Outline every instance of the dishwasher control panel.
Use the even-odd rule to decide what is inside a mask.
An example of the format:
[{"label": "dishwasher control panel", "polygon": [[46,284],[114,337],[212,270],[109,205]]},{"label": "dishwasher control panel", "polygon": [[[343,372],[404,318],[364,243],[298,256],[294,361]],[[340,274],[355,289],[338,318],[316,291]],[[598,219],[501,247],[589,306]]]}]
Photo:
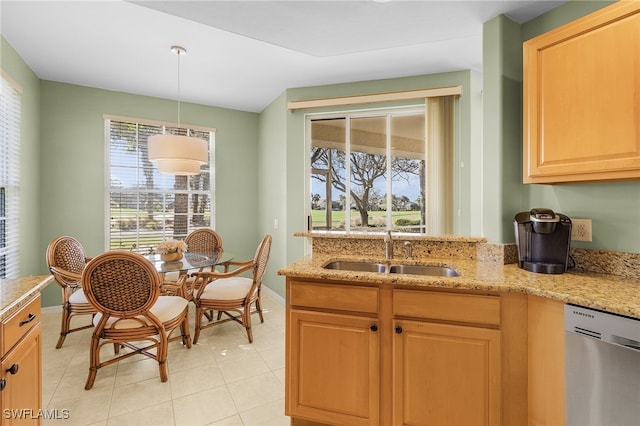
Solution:
[{"label": "dishwasher control panel", "polygon": [[634,350],[640,351],[640,320],[633,318],[614,314],[570,304],[566,304],[564,314],[565,322],[565,331],[575,333],[608,343],[625,347]]}]

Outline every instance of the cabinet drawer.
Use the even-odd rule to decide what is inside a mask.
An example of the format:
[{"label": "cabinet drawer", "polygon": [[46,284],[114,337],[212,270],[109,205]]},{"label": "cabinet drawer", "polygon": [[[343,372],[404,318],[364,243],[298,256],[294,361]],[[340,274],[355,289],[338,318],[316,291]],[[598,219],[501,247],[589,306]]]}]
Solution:
[{"label": "cabinet drawer", "polygon": [[357,312],[378,313],[378,288],[333,284],[325,284],[291,281],[290,293],[289,294],[291,305],[325,309]]},{"label": "cabinet drawer", "polygon": [[[42,425],[42,419],[37,415],[42,406],[42,400],[41,335],[41,325],[37,322],[18,344],[8,353],[4,357],[0,363],[0,377],[5,383],[4,389],[0,393],[0,405],[2,409],[2,418],[0,422],[3,426],[15,426]],[[15,415],[11,413],[22,413]]]},{"label": "cabinet drawer", "polygon": [[2,322],[2,340],[1,345],[2,354],[5,354],[33,327],[40,322],[41,311],[40,302],[40,296],[38,295],[22,308],[6,320]]},{"label": "cabinet drawer", "polygon": [[489,325],[500,325],[501,311],[501,302],[499,296],[474,295],[407,290],[398,289],[393,291],[393,311],[395,316],[402,316],[437,320],[484,324]]}]

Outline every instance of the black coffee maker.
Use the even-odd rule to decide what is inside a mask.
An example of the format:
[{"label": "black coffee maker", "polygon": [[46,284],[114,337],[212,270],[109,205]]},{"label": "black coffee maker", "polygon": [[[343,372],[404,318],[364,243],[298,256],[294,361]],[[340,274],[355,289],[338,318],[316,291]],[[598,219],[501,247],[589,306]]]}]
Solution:
[{"label": "black coffee maker", "polygon": [[560,274],[567,271],[571,236],[571,219],[565,215],[557,213],[545,208],[535,208],[529,211],[517,213],[514,220],[515,235],[518,254],[518,264],[520,268],[533,272],[551,274]]}]

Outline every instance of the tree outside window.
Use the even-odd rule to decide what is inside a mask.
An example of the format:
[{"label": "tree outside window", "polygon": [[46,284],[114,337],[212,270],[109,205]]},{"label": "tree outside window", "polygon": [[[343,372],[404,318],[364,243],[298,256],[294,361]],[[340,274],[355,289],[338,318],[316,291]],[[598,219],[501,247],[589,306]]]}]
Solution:
[{"label": "tree outside window", "polygon": [[311,120],[311,208],[313,229],[364,231],[379,231],[389,229],[417,232],[425,232],[426,215],[424,202],[426,189],[425,172],[425,120],[424,111],[410,111],[362,116],[348,116]]},{"label": "tree outside window", "polygon": [[211,148],[214,135],[213,131],[169,127],[156,124],[141,123],[133,120],[107,120],[110,184],[108,190],[109,208],[108,213],[109,245],[108,249],[124,249],[150,254],[163,239],[184,239],[188,233],[198,227],[213,227],[212,202],[212,174],[211,163],[202,165],[200,174],[193,176],[177,176],[159,173],[156,165],[148,161],[147,146],[148,137],[158,133],[187,134],[206,140]]}]

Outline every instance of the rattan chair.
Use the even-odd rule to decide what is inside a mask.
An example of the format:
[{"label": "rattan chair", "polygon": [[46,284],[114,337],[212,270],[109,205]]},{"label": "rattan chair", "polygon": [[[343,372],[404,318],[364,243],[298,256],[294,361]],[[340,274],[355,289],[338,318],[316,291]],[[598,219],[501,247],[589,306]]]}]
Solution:
[{"label": "rattan chair", "polygon": [[57,349],[61,348],[67,335],[73,332],[93,327],[91,323],[71,329],[71,317],[78,315],[92,315],[96,313],[95,309],[87,300],[81,286],[81,274],[86,264],[90,259],[86,257],[82,244],[74,238],[69,236],[60,236],[49,243],[46,253],[46,258],[49,269],[55,280],[62,290],[62,315],[60,336],[56,345]]},{"label": "rattan chair", "polygon": [[[167,357],[169,338],[176,329],[180,328],[182,344],[187,348],[191,347],[188,319],[188,300],[178,296],[160,296],[160,278],[152,263],[137,253],[121,251],[110,251],[97,256],[87,264],[82,275],[82,285],[88,300],[98,312],[94,318],[94,327],[90,348],[90,367],[85,389],[92,389],[98,369],[137,354],[142,354],[156,360],[159,365],[160,378],[163,383],[168,380]],[[101,362],[100,357],[101,347],[113,343],[116,356]],[[130,352],[120,354],[120,346],[128,348]]]},{"label": "rattan chair", "polygon": [[[191,231],[184,240],[187,245],[189,252],[196,253],[215,253],[223,251],[222,240],[219,234],[211,228],[201,228]],[[163,284],[162,288],[164,294],[177,294],[178,290],[176,284],[182,274],[187,274],[190,272],[200,272],[211,271],[210,267],[205,268],[201,268],[197,271],[186,271],[179,274],[175,273],[166,273],[163,277]],[[185,284],[186,288],[184,292],[189,300],[193,300],[193,293],[195,289],[196,281],[194,277],[187,277]],[[229,268],[225,265],[225,271]]]},{"label": "rattan chair", "polygon": [[[269,258],[272,240],[271,235],[266,235],[259,245],[254,258],[245,262],[233,261],[229,262],[229,266],[237,268],[227,272],[199,272],[192,274],[200,282],[194,294],[194,301],[196,308],[195,319],[194,344],[198,341],[201,330],[230,321],[236,321],[245,327],[249,342],[253,343],[253,335],[251,325],[251,316],[254,312],[259,314],[260,321],[264,322],[260,297],[263,279]],[[238,276],[242,273],[252,269],[252,278]],[[217,311],[217,319],[213,320],[207,314],[212,311]],[[203,324],[203,317],[210,320]],[[255,309],[251,308],[255,303]],[[222,315],[227,316],[223,320]]]},{"label": "rattan chair", "polygon": [[222,240],[219,234],[211,228],[200,228],[191,232],[186,236],[185,241],[190,252],[209,253],[222,251]]}]

